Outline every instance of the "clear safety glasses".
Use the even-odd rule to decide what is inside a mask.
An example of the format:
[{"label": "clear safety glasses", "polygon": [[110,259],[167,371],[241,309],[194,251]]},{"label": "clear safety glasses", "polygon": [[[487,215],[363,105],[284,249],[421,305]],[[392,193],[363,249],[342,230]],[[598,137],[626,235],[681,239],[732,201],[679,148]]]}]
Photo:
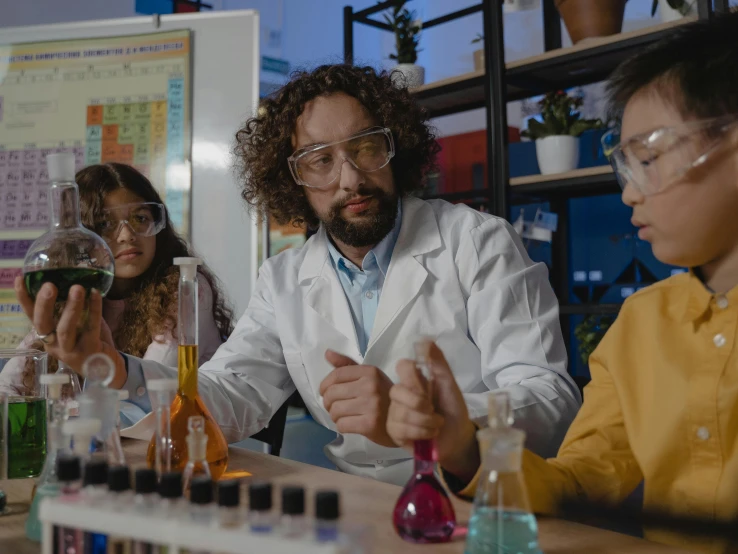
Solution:
[{"label": "clear safety glasses", "polygon": [[326,144],[320,144],[297,150],[288,159],[290,170],[297,184],[308,187],[321,189],[328,187],[338,179],[344,162],[348,161],[353,167],[362,172],[371,172],[376,171],[386,166],[395,154],[393,138],[389,128],[374,127],[363,131],[346,139]]},{"label": "clear safety glasses", "polygon": [[618,181],[622,189],[629,183],[644,195],[652,195],[663,191],[692,170],[702,165],[726,145],[722,140],[729,131],[735,128],[738,123],[738,116],[733,115],[690,122],[671,127],[662,128],[630,138],[627,142],[619,144],[619,130],[612,130],[604,135],[601,140],[605,154],[608,155]]},{"label": "clear safety glasses", "polygon": [[152,236],[157,234],[166,227],[166,209],[163,204],[150,202],[138,203],[127,204],[103,210],[103,217],[95,223],[95,232],[104,239],[109,242],[116,240],[125,224],[135,234],[139,236]]}]

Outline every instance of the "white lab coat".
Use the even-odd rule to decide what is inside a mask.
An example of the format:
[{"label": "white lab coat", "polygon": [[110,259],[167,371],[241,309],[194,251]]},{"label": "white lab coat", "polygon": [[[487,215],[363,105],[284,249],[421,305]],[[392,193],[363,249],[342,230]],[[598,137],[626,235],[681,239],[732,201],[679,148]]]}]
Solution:
[{"label": "white lab coat", "polygon": [[[231,336],[200,369],[199,391],[230,442],[246,438],[265,427],[274,413],[297,388],[314,419],[327,428],[336,430],[319,393],[320,383],[333,369],[323,356],[329,348],[360,362],[380,368],[395,382],[398,360],[413,356],[413,340],[421,335],[434,336],[449,362],[467,402],[471,417],[484,426],[486,422],[488,390],[506,387],[510,394],[517,426],[528,432],[528,446],[541,455],[554,455],[581,402],[578,390],[566,371],[567,358],[559,323],[557,301],[549,284],[545,265],[532,263],[512,227],[502,219],[444,202],[404,198],[402,225],[387,274],[365,357],[360,353],[349,305],[330,259],[323,228],[301,248],[285,251],[264,263],[248,306]],[[326,454],[343,471],[402,484],[411,474],[410,454],[402,449],[381,447],[361,435],[340,435],[326,447]],[[175,375],[173,369],[143,360],[145,379]]]}]

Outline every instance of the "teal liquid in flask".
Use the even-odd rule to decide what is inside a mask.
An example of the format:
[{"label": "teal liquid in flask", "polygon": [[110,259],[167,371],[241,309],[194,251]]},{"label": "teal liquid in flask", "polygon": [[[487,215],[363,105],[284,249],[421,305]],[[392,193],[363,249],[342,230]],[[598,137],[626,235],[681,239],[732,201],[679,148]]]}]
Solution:
[{"label": "teal liquid in flask", "polygon": [[472,515],[469,524],[465,550],[465,554],[541,554],[538,542],[537,522],[530,509],[521,468],[525,432],[513,428],[509,396],[504,390],[489,394],[489,427],[478,432],[480,447],[483,453],[483,468],[476,493]]}]

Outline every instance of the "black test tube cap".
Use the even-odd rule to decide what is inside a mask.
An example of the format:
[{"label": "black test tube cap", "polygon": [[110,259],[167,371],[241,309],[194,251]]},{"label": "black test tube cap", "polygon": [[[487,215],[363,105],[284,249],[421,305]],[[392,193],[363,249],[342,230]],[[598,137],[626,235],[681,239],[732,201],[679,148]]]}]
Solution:
[{"label": "black test tube cap", "polygon": [[157,492],[158,485],[157,480],[157,475],[155,470],[147,468],[137,469],[135,473],[135,492],[138,494],[148,494]]},{"label": "black test tube cap", "polygon": [[315,498],[315,514],[317,519],[328,521],[338,520],[340,516],[339,493],[335,491],[326,490],[322,491],[317,491]]},{"label": "black test tube cap", "polygon": [[305,491],[303,487],[291,486],[282,488],[282,513],[286,515],[293,515],[291,516],[303,515],[305,510]]},{"label": "black test tube cap", "polygon": [[79,457],[75,456],[66,456],[62,455],[58,457],[56,466],[58,481],[67,482],[78,481],[81,477],[81,465]]},{"label": "black test tube cap", "polygon": [[250,484],[249,489],[249,510],[259,512],[270,511],[272,508],[272,487],[271,483],[259,482]]},{"label": "black test tube cap", "polygon": [[128,466],[115,466],[108,469],[108,488],[110,492],[121,493],[130,490],[130,471]]},{"label": "black test tube cap", "polygon": [[224,507],[238,507],[240,504],[240,483],[235,480],[230,480],[228,481],[222,481],[218,483],[218,505]]},{"label": "black test tube cap", "polygon": [[102,460],[91,460],[85,466],[83,484],[84,486],[93,485],[103,485],[107,484],[108,478],[108,465],[106,461]]},{"label": "black test tube cap", "polygon": [[182,497],[183,493],[182,474],[178,472],[170,472],[162,474],[159,486],[159,493],[162,498],[173,499],[177,499]]},{"label": "black test tube cap", "polygon": [[213,502],[213,483],[210,477],[198,477],[192,480],[190,488],[190,502],[193,504],[205,505]]}]

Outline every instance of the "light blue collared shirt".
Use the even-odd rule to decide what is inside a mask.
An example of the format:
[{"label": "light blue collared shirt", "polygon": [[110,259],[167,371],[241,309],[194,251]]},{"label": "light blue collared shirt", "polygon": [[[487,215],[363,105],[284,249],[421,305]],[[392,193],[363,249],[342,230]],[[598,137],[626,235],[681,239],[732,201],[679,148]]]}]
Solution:
[{"label": "light blue collared shirt", "polygon": [[394,248],[401,229],[402,213],[401,202],[398,201],[398,211],[394,227],[376,246],[364,256],[361,269],[340,253],[331,240],[327,238],[331,261],[343,288],[351,310],[360,350],[364,356],[368,345],[379,303],[380,296],[390,263]]}]

